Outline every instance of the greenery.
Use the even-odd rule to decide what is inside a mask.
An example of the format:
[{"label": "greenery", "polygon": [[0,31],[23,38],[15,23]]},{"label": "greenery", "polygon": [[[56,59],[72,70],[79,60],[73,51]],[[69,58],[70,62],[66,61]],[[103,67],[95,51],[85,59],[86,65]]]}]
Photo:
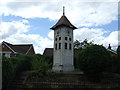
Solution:
[{"label": "greenery", "polygon": [[78,65],[79,69],[83,71],[85,74],[90,75],[95,75],[95,76],[100,74],[101,73],[105,71],[109,71],[110,69],[111,66],[112,68],[112,60],[109,53],[108,52],[103,46],[97,45],[91,45],[87,47],[88,48],[83,49],[79,52],[78,57],[77,55]]},{"label": "greenery", "polygon": [[9,58],[7,58],[3,57],[2,60],[2,79],[3,83],[7,83],[15,77],[16,73],[17,73],[30,70],[34,70],[37,74],[39,76],[44,76],[45,73],[50,69],[51,69],[50,66],[52,62],[49,61],[52,61],[48,59],[52,59],[53,58],[49,58],[47,59],[45,56],[38,54],[35,55],[20,55],[15,57]]},{"label": "greenery", "polygon": [[86,38],[85,40],[81,42],[77,40],[74,42],[74,48],[78,48],[77,49],[81,48],[85,48],[89,46],[94,44],[93,41],[88,42],[88,40]]},{"label": "greenery", "polygon": [[14,70],[13,63],[10,63],[12,62],[7,59],[8,58],[3,57],[2,66],[2,79],[3,83],[7,82],[12,79],[13,79],[14,75]]}]

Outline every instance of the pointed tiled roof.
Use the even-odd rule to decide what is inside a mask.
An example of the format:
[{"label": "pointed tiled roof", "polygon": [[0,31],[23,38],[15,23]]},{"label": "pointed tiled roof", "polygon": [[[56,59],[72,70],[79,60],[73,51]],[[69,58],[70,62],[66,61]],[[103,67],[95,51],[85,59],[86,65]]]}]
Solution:
[{"label": "pointed tiled roof", "polygon": [[65,15],[63,15],[55,25],[51,28],[49,29],[53,29],[53,30],[58,27],[61,26],[65,26],[69,27],[73,29],[78,29],[73,25],[72,25],[70,21],[69,21]]}]

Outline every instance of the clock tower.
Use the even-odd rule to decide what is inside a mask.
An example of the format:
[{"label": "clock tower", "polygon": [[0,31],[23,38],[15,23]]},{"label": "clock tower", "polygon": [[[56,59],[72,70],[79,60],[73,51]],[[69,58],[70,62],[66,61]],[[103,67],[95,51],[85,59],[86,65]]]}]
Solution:
[{"label": "clock tower", "polygon": [[73,53],[74,55],[73,50],[74,50],[73,47],[73,30],[76,29],[78,29],[73,25],[72,25],[65,15],[64,10],[64,6],[63,8],[63,14],[62,16],[56,24],[52,27],[50,29],[54,30],[54,49],[53,54],[54,52],[53,63],[53,68],[52,66],[53,71],[63,72],[67,72],[72,71],[74,70],[73,59]]}]

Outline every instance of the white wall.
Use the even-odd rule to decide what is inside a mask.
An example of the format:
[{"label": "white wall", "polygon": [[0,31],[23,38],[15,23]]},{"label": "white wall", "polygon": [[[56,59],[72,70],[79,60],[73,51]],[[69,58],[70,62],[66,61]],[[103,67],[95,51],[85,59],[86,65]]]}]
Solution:
[{"label": "white wall", "polygon": [[[61,27],[60,27],[55,30],[54,31],[54,54],[53,69],[55,71],[61,71],[59,70],[66,71],[73,71],[74,70],[73,61],[73,30],[70,28],[63,26]],[[59,46],[59,43],[61,43],[61,49],[59,49],[59,47],[57,47],[57,51],[55,48],[55,44],[57,44],[57,46]],[[67,43],[67,49],[65,49],[65,43]],[[71,51],[69,48],[69,44],[71,44]],[[61,37],[61,40],[59,40],[59,37]],[[67,40],[65,40],[65,37],[67,37]],[[71,41],[68,39],[71,38]],[[56,40],[57,37],[57,42]],[[59,31],[59,35],[58,33]]]}]

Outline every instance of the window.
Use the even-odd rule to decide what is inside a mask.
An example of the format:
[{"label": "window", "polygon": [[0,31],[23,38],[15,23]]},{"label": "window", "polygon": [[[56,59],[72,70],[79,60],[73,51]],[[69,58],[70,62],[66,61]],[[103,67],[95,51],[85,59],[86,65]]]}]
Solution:
[{"label": "window", "polygon": [[5,56],[5,53],[3,53],[3,56]]},{"label": "window", "polygon": [[57,44],[55,44],[55,48],[57,51]]},{"label": "window", "polygon": [[68,39],[71,41],[71,38]]},{"label": "window", "polygon": [[65,37],[65,40],[67,40],[67,37]]},{"label": "window", "polygon": [[10,57],[10,53],[3,53],[3,57],[4,56],[9,58]]},{"label": "window", "polygon": [[61,49],[61,43],[59,43],[59,49]]},{"label": "window", "polygon": [[57,38],[54,39],[57,41]]},{"label": "window", "polygon": [[71,44],[69,44],[69,48],[71,51]]},{"label": "window", "polygon": [[68,34],[70,33],[69,29],[68,32],[67,30]]},{"label": "window", "polygon": [[59,35],[59,31],[57,31],[57,35]]},{"label": "window", "polygon": [[59,37],[59,40],[61,40],[61,37]]},{"label": "window", "polygon": [[67,49],[67,43],[65,43],[65,49]]}]

